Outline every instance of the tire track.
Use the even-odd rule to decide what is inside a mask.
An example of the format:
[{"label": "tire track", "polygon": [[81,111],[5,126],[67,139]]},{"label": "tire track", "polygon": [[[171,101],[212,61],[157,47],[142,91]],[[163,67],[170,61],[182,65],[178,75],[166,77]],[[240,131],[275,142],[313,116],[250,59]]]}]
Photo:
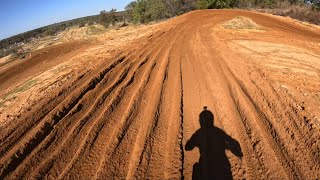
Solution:
[{"label": "tire track", "polygon": [[[127,82],[123,83],[123,87],[120,87],[120,89],[117,94],[113,96],[117,98],[112,100],[111,99],[111,103],[105,107],[108,107],[101,115],[96,118],[98,120],[96,121],[102,120],[102,116],[106,116],[107,113],[112,111],[112,107],[117,105],[120,100],[118,98],[122,97],[120,95],[122,92],[123,94],[124,89],[129,86],[132,82],[134,78],[134,73],[135,75],[136,69],[133,73],[133,75],[129,78]],[[77,149],[75,154],[64,169],[60,174],[61,175],[57,178],[59,179],[63,178],[66,172],[68,172],[74,163],[75,161],[79,156],[82,151],[83,153],[83,149],[86,143],[87,143],[87,139],[89,135],[92,131],[93,126],[92,126],[87,130],[84,131],[89,133],[83,138],[83,140],[78,149]],[[98,129],[101,129],[107,123],[105,122],[104,122],[101,128]],[[96,125],[97,123],[98,122],[94,122],[93,125]]]},{"label": "tire track", "polygon": [[[241,169],[246,170],[246,177],[250,179],[258,178],[265,178],[268,176],[268,172],[267,168],[264,163],[265,163],[266,159],[263,155],[268,152],[258,147],[261,139],[253,129],[254,129],[250,122],[260,118],[255,114],[255,111],[247,100],[245,95],[239,91],[239,85],[235,79],[235,76],[224,61],[213,61],[204,72],[210,72],[209,69],[214,70],[214,72],[219,72],[221,81],[225,81],[220,83],[220,87],[225,85],[225,90],[228,97],[230,104],[228,107],[232,108],[233,115],[229,114],[232,124],[236,124],[237,132],[243,153],[245,154],[244,158],[245,163],[245,167],[239,167],[239,171]],[[216,51],[216,46],[215,46],[209,42],[202,40],[206,37],[199,37],[205,45],[203,46],[209,51],[211,47]],[[226,59],[218,52],[215,52],[217,59]],[[213,78],[208,78],[207,82],[214,82],[217,81]],[[222,126],[224,129],[228,129],[222,125],[218,121],[218,127]],[[221,123],[229,126],[227,121],[224,121]],[[206,34],[208,33],[202,32],[201,34]],[[213,97],[214,99],[218,99],[218,97]],[[211,86],[211,89],[215,89],[215,88]],[[260,152],[263,150],[264,153]]]},{"label": "tire track", "polygon": [[[25,122],[21,124],[23,125],[16,123],[12,123],[12,125],[7,127],[6,128],[4,132],[6,133],[2,134],[1,135],[1,140],[2,142],[0,147],[3,147],[8,148],[6,144],[4,143],[7,143],[11,141],[16,142],[20,140],[27,133],[31,131],[35,126],[39,124],[40,120],[41,120],[47,115],[51,112],[53,111],[54,107],[58,106],[58,105],[66,96],[63,95],[68,95],[73,92],[74,92],[77,87],[77,85],[85,83],[86,78],[85,80],[84,76],[86,75],[80,75],[76,80],[76,84],[68,87],[67,89],[63,89],[58,93],[51,99],[43,104],[40,104],[40,108],[35,109],[35,113],[31,111],[22,116],[20,121]],[[107,67],[111,65],[112,64],[103,64]],[[115,58],[118,59],[120,55],[119,53]],[[28,130],[29,131],[23,131],[22,129],[24,128]],[[79,90],[79,86],[77,90],[78,92]],[[54,99],[59,99],[57,100],[52,100]],[[17,139],[12,139],[15,138]],[[14,144],[16,143],[11,143]]]},{"label": "tire track", "polygon": [[145,142],[145,146],[139,162],[138,168],[136,171],[135,178],[139,177],[157,179],[182,178],[180,171],[182,167],[180,167],[181,162],[179,142],[179,130],[180,122],[178,121],[180,117],[179,107],[180,101],[179,97],[181,96],[179,92],[180,87],[179,86],[179,74],[174,67],[177,67],[181,59],[172,56],[177,50],[179,39],[183,38],[183,34],[180,33],[185,30],[179,30],[179,36],[176,36],[173,44],[169,46],[170,51],[168,54],[168,62],[164,76],[165,76],[160,92],[160,100],[153,106],[157,107],[154,115],[153,122],[150,128],[150,132]]},{"label": "tire track", "polygon": [[[104,134],[103,132],[106,131],[104,130],[106,128],[104,127],[105,125],[103,125],[103,127],[101,127],[101,132],[99,131],[100,133],[99,134]],[[108,147],[109,146],[108,144],[110,143],[106,143],[106,145],[104,145],[104,147]],[[144,62],[140,64],[139,67],[144,64]],[[112,135],[110,136],[110,139],[115,136]],[[96,138],[93,139],[97,140],[98,136],[96,136]],[[95,151],[99,151],[100,152],[101,150],[95,150]],[[105,150],[102,150],[103,153]],[[104,115],[104,116],[107,116],[107,115]],[[100,165],[97,166],[100,167]],[[91,155],[89,154],[89,156]],[[85,162],[84,164],[86,164]],[[104,137],[102,136],[102,137]],[[148,58],[149,59],[149,58]],[[121,95],[122,96],[122,95]],[[111,126],[111,125],[110,125]],[[107,127],[108,127],[108,126]],[[97,134],[98,135],[98,134]],[[99,144],[99,143],[98,143]],[[102,158],[103,159],[103,158]],[[103,161],[103,160],[102,160]],[[99,168],[98,168],[99,169]],[[62,176],[61,177],[62,177]]]},{"label": "tire track", "polygon": [[[91,84],[93,83],[91,82],[98,81],[95,83],[97,84],[102,82],[97,82],[100,81],[101,81],[104,75],[111,70],[117,65],[123,61],[125,56],[122,57],[124,58],[120,58],[112,64],[108,68],[104,69],[103,70],[98,76],[99,80],[97,81],[97,78],[96,78],[92,80],[91,81],[89,84],[89,90],[93,89],[90,87],[90,83]],[[56,117],[57,117],[57,114],[61,113],[61,110],[60,112],[58,111],[56,115],[54,117],[56,120],[54,121],[58,121]],[[83,97],[85,93],[81,93],[83,94],[80,94],[80,97]],[[37,130],[37,128],[32,128],[35,129]],[[73,107],[71,105],[71,107],[69,109]],[[28,135],[31,136],[32,138],[32,135]],[[75,106],[74,104],[73,108]],[[63,118],[62,116],[61,119]],[[65,114],[67,114],[66,112]]]},{"label": "tire track", "polygon": [[[49,122],[45,121],[41,121],[37,126],[30,131],[31,135],[25,136],[28,139],[20,140],[19,146],[25,143],[25,147],[21,150],[17,151],[14,149],[20,149],[19,147],[13,148],[4,156],[7,165],[4,165],[1,172],[0,178],[4,178],[6,176],[11,172],[15,170],[18,165],[31,153],[33,149],[45,139],[45,137],[49,135],[53,128],[80,100],[85,94],[95,88],[95,87],[102,79],[107,72],[113,68],[119,63],[125,59],[121,58],[114,63],[99,74],[99,76],[90,81],[83,89],[77,97],[70,98],[66,101],[66,105],[59,109],[52,115],[47,119],[50,119]],[[5,158],[11,156],[11,158]],[[3,162],[2,158],[0,162]],[[9,155],[13,153],[14,155]],[[37,130],[40,129],[40,131]]]},{"label": "tire track", "polygon": [[[68,133],[64,132],[59,133],[62,135],[65,133],[67,134],[62,140],[62,142],[57,142],[55,143],[60,145],[56,146],[55,147],[52,153],[47,157],[43,163],[47,163],[47,161],[51,161],[55,157],[57,153],[61,151],[61,148],[66,147],[66,141],[71,141],[72,138],[73,143],[77,136],[80,136],[80,132],[84,131],[89,132],[87,135],[91,132],[91,130],[95,124],[96,124],[98,119],[94,119],[94,115],[99,114],[100,109],[104,106],[106,98],[110,95],[115,94],[119,85],[124,81],[128,74],[131,67],[131,65],[128,65],[128,66],[124,68],[122,73],[119,74],[119,75],[111,85],[103,91],[97,97],[97,98],[84,115],[80,116],[72,117],[75,115],[81,110],[83,110],[83,108],[79,109],[80,108],[76,108],[68,114],[67,118],[74,119],[79,119],[78,122],[74,121],[71,121],[74,125],[70,128]],[[90,104],[92,103],[80,102],[78,106],[83,106],[83,104]],[[78,146],[78,150],[83,146]],[[87,138],[83,138],[83,143],[86,139]],[[38,169],[41,169],[41,165],[40,165]],[[37,172],[36,168],[33,172]],[[72,145],[68,147],[71,149]],[[75,137],[70,137],[70,136],[74,136]],[[109,107],[110,105],[106,106]]]},{"label": "tire track", "polygon": [[[137,136],[135,139],[134,147],[133,148],[129,162],[130,162],[127,173],[126,178],[130,179],[134,177],[135,172],[139,164],[141,163],[142,157],[147,145],[146,141],[149,134],[152,133],[152,126],[157,120],[157,108],[156,108],[152,106],[148,106],[145,110],[143,117],[147,117],[147,119],[151,119],[148,123],[144,124],[141,124],[140,128],[139,128]],[[163,85],[166,80],[166,76],[168,68],[169,60],[170,59],[164,57],[163,59],[168,59],[164,63],[166,64],[164,70],[164,72],[159,75],[155,76],[157,77],[161,77],[160,81],[161,83],[157,86],[157,84],[153,86],[151,92],[157,92],[156,88],[161,89],[159,93],[153,94],[157,96],[155,98],[151,100],[152,104],[154,104],[159,105],[155,107],[158,107],[161,102],[161,95],[163,87]],[[160,68],[165,65],[161,64],[160,63]],[[158,79],[154,81],[158,83]]]}]

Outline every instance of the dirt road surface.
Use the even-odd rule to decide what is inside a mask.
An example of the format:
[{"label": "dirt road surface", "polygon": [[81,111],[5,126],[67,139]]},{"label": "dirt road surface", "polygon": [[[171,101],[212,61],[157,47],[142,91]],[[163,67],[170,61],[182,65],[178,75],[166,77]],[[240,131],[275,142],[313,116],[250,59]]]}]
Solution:
[{"label": "dirt road surface", "polygon": [[[61,90],[48,94],[27,111],[16,117],[0,130],[0,179],[110,179],[190,179],[196,176],[204,178],[221,177],[239,179],[312,179],[320,178],[320,135],[319,131],[320,79],[320,30],[315,27],[310,27],[278,17],[250,12],[233,10],[196,11],[177,17],[160,24],[157,30],[120,50],[91,72],[64,86]],[[256,30],[248,29],[224,29],[222,25],[237,16],[242,16],[250,19],[262,28]],[[213,122],[215,127],[199,123],[204,121]]]}]

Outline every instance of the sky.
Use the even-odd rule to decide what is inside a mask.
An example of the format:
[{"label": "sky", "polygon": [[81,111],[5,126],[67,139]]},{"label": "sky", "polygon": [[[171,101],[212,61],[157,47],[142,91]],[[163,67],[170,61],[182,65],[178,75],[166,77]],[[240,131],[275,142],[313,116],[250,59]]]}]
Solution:
[{"label": "sky", "polygon": [[124,10],[125,5],[134,0],[0,0],[0,40],[10,37],[14,35],[34,29],[44,26],[63,21],[86,16],[99,14],[103,10],[109,10],[113,7],[119,11]]}]

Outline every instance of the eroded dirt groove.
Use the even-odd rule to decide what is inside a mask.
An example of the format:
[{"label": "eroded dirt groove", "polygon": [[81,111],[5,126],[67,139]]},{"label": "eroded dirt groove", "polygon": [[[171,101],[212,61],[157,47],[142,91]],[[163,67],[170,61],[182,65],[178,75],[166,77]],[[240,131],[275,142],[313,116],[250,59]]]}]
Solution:
[{"label": "eroded dirt groove", "polygon": [[[172,19],[161,24],[159,29],[149,36],[141,38],[124,49],[93,71],[78,77],[76,81],[64,85],[61,90],[40,101],[37,105],[1,129],[0,136],[0,179],[179,179],[189,179],[201,172],[213,171],[222,167],[226,170],[222,175],[236,179],[320,179],[320,162],[318,149],[320,134],[314,125],[310,125],[304,116],[296,111],[289,97],[277,91],[272,84],[273,82],[247,60],[230,49],[228,42],[235,39],[248,39],[251,33],[255,33],[251,38],[273,42],[282,40],[288,37],[294,37],[296,42],[308,41],[320,43],[320,32],[304,28],[291,22],[281,21],[274,17],[251,12],[230,10],[196,11]],[[212,152],[199,151],[197,147],[203,147],[196,137],[204,131],[200,124],[203,113],[213,112],[214,132],[227,140],[226,147],[215,146],[216,149],[222,148],[222,161],[210,162],[207,158]],[[236,37],[231,30],[224,32],[219,27],[223,23],[239,15],[250,18],[267,30],[263,32],[245,32]],[[209,149],[211,144],[205,144]]]}]

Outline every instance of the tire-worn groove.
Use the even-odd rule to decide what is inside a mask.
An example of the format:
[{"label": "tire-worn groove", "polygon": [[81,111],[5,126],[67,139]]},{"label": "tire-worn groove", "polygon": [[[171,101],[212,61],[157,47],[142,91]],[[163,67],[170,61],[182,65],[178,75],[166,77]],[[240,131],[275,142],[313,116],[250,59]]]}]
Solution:
[{"label": "tire-worn groove", "polygon": [[[77,156],[80,156],[81,153],[84,148],[82,147],[86,144],[84,144],[78,148],[78,149],[76,153],[72,159],[75,159],[70,161],[65,169],[60,175],[60,177],[58,177],[58,179],[63,178],[64,174],[71,168],[74,161]],[[111,101],[110,105],[106,106],[109,107],[101,114],[105,114],[104,115],[108,112],[111,112],[113,108],[113,106],[115,106],[119,103],[121,96],[118,94],[117,94],[114,100]],[[133,81],[135,74],[135,72],[133,72],[133,75],[129,78],[127,82],[123,84],[123,86],[119,91],[120,94],[122,94],[125,88],[129,86]],[[92,129],[86,132],[88,132],[88,136],[84,138],[82,142],[85,142],[90,133],[91,133]],[[96,119],[98,120],[102,119],[101,115]],[[106,123],[103,123],[102,127],[100,128],[102,129]],[[97,125],[97,123],[94,123],[94,125]],[[137,70],[139,68],[138,66]],[[108,110],[111,109],[110,111]],[[100,129],[99,127],[98,129]],[[99,130],[98,132],[100,132]],[[91,145],[92,147],[92,144]],[[78,151],[79,150],[81,151]]]},{"label": "tire-worn groove", "polygon": [[[96,84],[94,83],[97,83],[102,80],[103,76],[110,70],[115,67],[118,63],[121,63],[124,59],[124,57],[123,57],[116,61],[103,71],[99,73],[99,77],[95,78],[89,83],[88,84],[77,97],[72,100],[70,101],[72,102],[66,102],[69,104],[65,105],[68,107],[64,107],[57,112],[56,112],[54,116],[52,117],[54,121],[60,121],[58,120],[62,118],[62,115],[66,115],[66,114],[68,111],[69,110],[77,104],[77,103],[86,93],[94,88]],[[13,140],[13,145],[15,144],[23,137],[34,128],[30,128],[30,130],[26,131],[19,136],[18,136],[16,140]],[[10,146],[1,151],[0,153],[2,157],[4,155],[2,154],[12,148]],[[38,120],[37,119],[35,126],[38,125],[45,116],[45,115]],[[5,146],[3,143],[1,146]],[[60,114],[61,118],[59,116]]]},{"label": "tire-worn groove", "polygon": [[[160,110],[163,99],[163,95],[164,89],[165,88],[168,76],[168,68],[170,63],[170,59],[168,57],[168,61],[164,71],[164,77],[162,83],[159,94],[160,94],[159,100],[156,104],[156,109],[153,116],[153,123],[151,123],[150,128],[150,132],[149,132],[145,141],[144,147],[142,152],[140,156],[139,166],[140,166],[145,155],[147,156],[146,159],[148,165],[145,167],[148,169],[145,169],[146,174],[148,174],[149,167],[152,151],[153,144],[154,142],[153,138],[154,134],[155,131],[158,126],[160,113],[161,109]],[[147,149],[148,148],[150,148],[150,150],[148,149],[151,152],[145,153]]]},{"label": "tire-worn groove", "polygon": [[284,145],[282,141],[281,141],[272,124],[270,121],[268,121],[267,117],[260,108],[255,102],[247,91],[243,86],[240,86],[242,91],[244,92],[251,102],[253,102],[253,105],[258,113],[261,117],[261,123],[263,123],[263,124],[262,128],[264,128],[265,136],[267,136],[267,141],[269,141],[270,145],[273,149],[275,154],[285,170],[287,174],[287,176],[296,179],[296,178],[300,179],[304,179],[301,176],[301,172],[300,172],[294,167],[292,159],[286,154],[288,154],[284,148]]},{"label": "tire-worn groove", "polygon": [[[77,84],[69,86],[67,89],[63,89],[58,92],[53,98],[46,102],[45,103],[46,99],[44,99],[43,102],[39,102],[43,105],[42,106],[34,111],[33,112],[31,111],[25,114],[21,119],[25,120],[27,120],[23,122],[28,126],[25,128],[29,130],[25,131],[18,131],[17,127],[10,127],[10,125],[6,128],[7,132],[8,132],[3,139],[1,137],[1,141],[4,139],[5,141],[1,143],[1,147],[5,146],[4,145],[3,143],[10,141],[14,141],[15,142],[11,144],[14,144],[22,137],[31,130],[35,126],[39,124],[44,117],[54,110],[54,107],[61,103],[64,97],[63,95],[69,93],[70,94],[76,91],[78,83]],[[77,78],[75,82],[79,82],[79,84],[83,83],[84,78],[85,74],[83,74],[78,77]],[[10,138],[15,132],[19,133],[23,133],[15,137],[16,138],[18,139],[12,140]],[[117,59],[119,59],[120,54],[119,54],[114,57]],[[18,126],[18,128],[22,128],[25,126]],[[13,124],[13,126],[17,126],[17,124]],[[55,99],[60,99],[56,101],[55,100]],[[3,155],[0,152],[1,156]],[[54,103],[53,105],[52,107],[52,103]],[[28,122],[31,121],[32,119],[32,122]],[[12,130],[9,129],[11,128]]]},{"label": "tire-worn groove", "polygon": [[[116,81],[112,84],[104,91],[99,95],[98,96],[97,100],[93,103],[92,107],[97,107],[94,109],[88,109],[88,110],[75,126],[73,129],[72,127],[69,134],[64,138],[63,142],[60,143],[60,147],[54,149],[56,153],[58,151],[56,150],[62,147],[68,139],[71,134],[74,133],[75,133],[75,137],[77,137],[84,127],[88,122],[91,118],[93,113],[99,110],[101,106],[105,101],[106,97],[112,93],[118,85],[120,85],[126,77],[129,72],[130,67],[131,65],[127,66],[129,67],[124,68],[124,71],[119,76]],[[70,112],[71,117],[77,113],[78,112],[76,108],[74,111]],[[51,156],[55,154],[53,153],[49,155]]]},{"label": "tire-worn groove", "polygon": [[50,133],[53,129],[53,128],[80,100],[86,93],[95,88],[95,87],[103,78],[106,73],[113,68],[119,63],[123,61],[125,57],[123,57],[113,63],[110,67],[109,67],[100,73],[99,76],[90,81],[90,82],[86,88],[80,93],[78,97],[74,98],[75,99],[70,101],[72,102],[68,102],[67,107],[64,107],[59,111],[53,115],[52,120],[52,122],[45,122],[43,126],[40,131],[39,131],[35,134],[34,138],[31,139],[22,150],[17,151],[13,157],[11,157],[11,161],[5,167],[1,172],[0,178],[2,179],[7,176],[10,172],[14,171],[21,162],[31,153],[33,149],[45,139]]},{"label": "tire-worn groove", "polygon": [[[140,138],[144,138],[141,140],[144,141],[142,150],[140,151],[142,152],[135,152],[138,151],[136,145],[134,145],[131,155],[130,160],[132,166],[129,165],[129,167],[127,173],[127,178],[129,178],[129,179],[135,176],[137,168],[136,164],[138,165],[141,161],[143,156],[143,152],[145,151],[147,144],[148,134],[149,136],[151,130],[149,129],[152,124],[154,120],[151,116],[152,120],[148,120],[150,121],[144,126],[146,127],[140,127],[138,131],[137,136],[135,139],[135,141],[137,144],[141,141]],[[161,88],[159,89],[162,89],[163,82],[165,81],[165,76],[166,68],[165,68],[163,73],[163,77],[161,77]],[[165,67],[168,67],[169,59],[165,56],[164,58],[160,58],[164,61],[166,61],[165,64],[166,64]],[[135,155],[139,156],[135,159],[137,160],[132,163],[133,159],[131,158],[134,158],[132,153],[139,153]],[[153,84],[154,85],[152,88],[154,92],[155,85]],[[159,69],[161,66],[161,64],[159,64]],[[160,93],[159,98],[161,98],[161,94]],[[156,98],[158,99],[157,101],[159,104],[158,100],[160,99]],[[141,128],[146,128],[145,130]],[[161,69],[160,72],[157,73],[161,73]],[[152,108],[151,111],[153,111]],[[149,111],[148,113],[150,113]],[[156,113],[156,110],[155,111]],[[147,134],[144,134],[145,133]]]},{"label": "tire-worn groove", "polygon": [[180,107],[180,119],[181,117],[180,123],[180,127],[179,131],[180,135],[180,139],[179,143],[181,156],[181,164],[180,175],[181,179],[184,179],[184,154],[183,139],[184,135],[183,134],[184,114],[183,107],[184,109],[183,102],[183,74],[181,60],[180,58],[180,82],[181,90]]},{"label": "tire-worn groove", "polygon": [[[138,68],[142,67],[147,61],[149,59],[148,55],[146,55],[145,59],[146,60],[140,63]],[[101,165],[99,165],[98,168],[99,169]],[[95,176],[97,177],[97,172]],[[142,56],[139,57],[142,58]],[[97,136],[96,138],[98,138]],[[104,149],[103,151],[105,151]],[[101,158],[103,159],[105,158]],[[130,114],[129,113],[129,115],[130,115]],[[91,146],[91,148],[92,148],[92,147]],[[102,160],[102,161],[103,161],[104,160]],[[99,171],[99,170],[98,169],[98,171]]]}]

